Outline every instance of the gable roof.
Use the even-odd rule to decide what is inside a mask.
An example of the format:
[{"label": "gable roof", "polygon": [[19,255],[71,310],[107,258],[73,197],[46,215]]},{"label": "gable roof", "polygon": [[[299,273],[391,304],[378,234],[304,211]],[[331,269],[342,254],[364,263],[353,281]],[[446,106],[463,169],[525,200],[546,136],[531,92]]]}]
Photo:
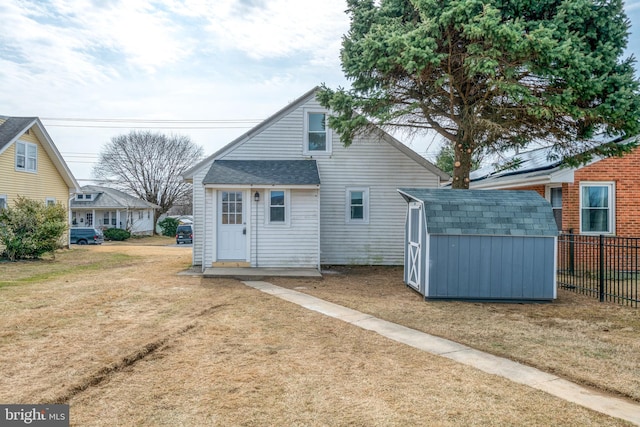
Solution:
[{"label": "gable roof", "polygon": [[[184,180],[192,180],[196,172],[203,167],[207,165],[212,161],[264,130],[305,103],[316,96],[319,87],[318,85],[265,120],[220,149],[183,173]],[[451,177],[407,146],[379,128],[376,128],[379,134],[382,139],[443,180],[447,180]]]},{"label": "gable roof", "polygon": [[107,187],[91,185],[81,187],[81,194],[97,194],[90,200],[84,200],[82,201],[74,199],[71,202],[71,207],[76,208],[123,209],[121,208],[132,209],[156,209],[161,208],[154,204],[115,189]]},{"label": "gable roof", "polygon": [[[544,147],[517,154],[507,159],[500,165],[488,165],[470,173],[470,188],[500,188],[551,183],[573,182],[573,172],[579,168],[563,166],[562,159],[551,158],[552,147]],[[618,144],[624,145],[635,141],[637,137],[632,137],[618,142]],[[515,167],[505,169],[504,164],[516,163],[516,159],[520,160]],[[597,158],[588,164],[596,163],[603,158]]]},{"label": "gable roof", "polygon": [[466,235],[538,236],[557,236],[558,230],[550,204],[535,191],[431,189],[401,188],[398,192],[408,201],[415,200],[423,203],[427,229],[429,234]]},{"label": "gable roof", "polygon": [[269,185],[320,185],[320,180],[316,160],[215,160],[203,181],[203,184]]},{"label": "gable roof", "polygon": [[30,129],[33,129],[34,133],[66,184],[71,190],[71,192],[80,192],[80,186],[68,167],[39,118],[37,117],[16,117],[0,116],[0,119],[6,120],[0,126],[0,155]]}]

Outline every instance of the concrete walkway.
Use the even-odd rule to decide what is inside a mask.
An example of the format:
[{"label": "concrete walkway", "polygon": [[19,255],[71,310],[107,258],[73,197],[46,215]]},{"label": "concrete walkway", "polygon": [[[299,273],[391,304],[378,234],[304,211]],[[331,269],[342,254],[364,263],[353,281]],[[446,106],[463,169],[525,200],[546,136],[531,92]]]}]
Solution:
[{"label": "concrete walkway", "polygon": [[244,281],[245,284],[258,290],[309,309],[371,331],[406,345],[474,367],[488,373],[500,376],[515,382],[526,385],[601,413],[628,421],[640,426],[640,405],[626,400],[599,393],[534,368],[503,358],[482,352],[460,344],[374,317],[370,315],[299,292],[261,281]]}]

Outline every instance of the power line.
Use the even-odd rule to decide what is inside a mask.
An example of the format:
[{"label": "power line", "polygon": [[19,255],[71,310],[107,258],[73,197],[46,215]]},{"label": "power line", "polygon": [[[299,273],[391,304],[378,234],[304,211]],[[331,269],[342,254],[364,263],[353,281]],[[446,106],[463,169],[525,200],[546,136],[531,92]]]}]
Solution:
[{"label": "power line", "polygon": [[[47,127],[84,128],[111,128],[146,129],[150,128],[157,129],[235,129],[243,129],[250,128],[264,120],[258,119],[147,119],[113,118],[82,118],[68,117],[62,118],[48,117],[44,117],[40,120],[50,122],[70,122],[68,123],[47,123]],[[68,124],[70,123],[84,123],[82,124]]]}]

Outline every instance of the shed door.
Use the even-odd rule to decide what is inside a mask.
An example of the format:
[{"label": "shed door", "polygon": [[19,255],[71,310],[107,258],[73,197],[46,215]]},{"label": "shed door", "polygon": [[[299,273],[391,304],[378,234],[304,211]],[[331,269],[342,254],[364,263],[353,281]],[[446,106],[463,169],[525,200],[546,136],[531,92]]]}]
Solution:
[{"label": "shed door", "polygon": [[246,260],[246,242],[247,238],[246,231],[245,210],[242,191],[220,191],[218,203],[218,235],[217,243],[219,260]]},{"label": "shed door", "polygon": [[422,232],[422,204],[415,202],[411,202],[409,205],[409,213],[408,218],[409,222],[408,227],[408,241],[407,245],[408,263],[407,267],[408,271],[408,284],[419,290],[420,286],[421,266],[421,248],[422,244],[421,240]]}]

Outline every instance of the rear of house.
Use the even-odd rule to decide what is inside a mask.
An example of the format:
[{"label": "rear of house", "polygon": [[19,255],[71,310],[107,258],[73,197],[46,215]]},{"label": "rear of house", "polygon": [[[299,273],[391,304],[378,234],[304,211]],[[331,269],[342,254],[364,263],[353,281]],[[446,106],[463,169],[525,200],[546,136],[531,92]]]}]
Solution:
[{"label": "rear of house", "polygon": [[322,108],[315,99],[315,88],[185,173],[185,179],[194,183],[194,237],[193,264],[204,267],[233,265],[257,267],[304,267],[319,268],[321,264],[361,264],[402,265],[405,209],[399,204],[396,189],[400,186],[438,187],[442,179],[449,179],[447,175],[394,138],[378,129],[357,139],[346,149],[332,130],[326,127],[327,110]]}]

